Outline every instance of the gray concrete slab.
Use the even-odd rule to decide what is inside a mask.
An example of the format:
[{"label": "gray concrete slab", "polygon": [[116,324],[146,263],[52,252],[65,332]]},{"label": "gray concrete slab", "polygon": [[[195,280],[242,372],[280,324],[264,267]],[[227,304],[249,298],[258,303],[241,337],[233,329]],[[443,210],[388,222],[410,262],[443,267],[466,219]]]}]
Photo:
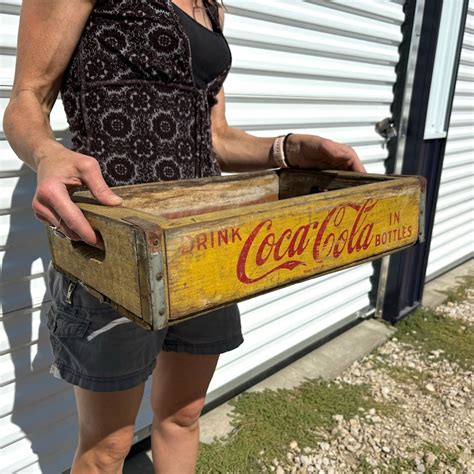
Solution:
[{"label": "gray concrete slab", "polygon": [[443,303],[446,298],[446,291],[462,283],[462,276],[474,276],[474,258],[465,263],[446,273],[436,278],[425,285],[423,294],[422,305],[433,308]]}]

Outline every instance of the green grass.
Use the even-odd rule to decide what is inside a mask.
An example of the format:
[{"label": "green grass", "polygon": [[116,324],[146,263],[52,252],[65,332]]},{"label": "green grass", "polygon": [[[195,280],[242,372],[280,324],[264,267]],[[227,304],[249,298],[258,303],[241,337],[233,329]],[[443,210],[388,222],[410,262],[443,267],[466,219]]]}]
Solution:
[{"label": "green grass", "polygon": [[[431,351],[440,349],[444,352],[440,355],[451,362],[455,362],[465,369],[471,369],[474,365],[474,325],[464,322],[455,320],[441,314],[437,314],[434,310],[427,308],[420,308],[394,326],[396,331],[391,337],[410,345],[426,355],[430,355]],[[387,370],[393,378],[403,383],[414,382],[421,387],[428,378],[413,369],[395,367],[391,366],[387,356],[375,349],[374,367]],[[446,295],[445,302],[459,302],[466,298],[468,288],[474,288],[474,277],[470,276],[458,277],[459,285],[442,293]]]},{"label": "green grass", "polygon": [[430,451],[437,456],[438,459],[436,461],[426,472],[430,474],[440,472],[439,465],[440,461],[444,463],[449,466],[455,467],[459,470],[462,470],[462,465],[458,461],[460,453],[453,450],[446,449],[444,446],[438,443],[429,443],[427,442],[422,445],[420,449],[424,451],[425,453]]},{"label": "green grass", "polygon": [[417,472],[416,463],[409,459],[397,458],[391,460],[389,464],[390,468],[389,472],[392,474],[401,474],[404,472],[413,472],[413,471]]},{"label": "green grass", "polygon": [[432,310],[423,308],[416,311],[408,317],[397,323],[396,327],[398,331],[391,337],[395,337],[401,342],[406,343],[411,345],[424,354],[429,355],[431,351],[440,349],[444,351],[442,357],[451,362],[455,362],[465,369],[471,369],[474,365],[474,325],[458,321],[442,315],[437,314]]},{"label": "green grass", "polygon": [[217,441],[209,445],[201,444],[197,473],[218,472],[245,473],[262,472],[262,464],[268,466],[274,458],[284,462],[291,442],[295,440],[301,448],[308,446],[316,446],[317,440],[322,440],[315,432],[316,428],[332,429],[337,424],[331,417],[336,414],[342,414],[346,419],[360,413],[359,407],[366,409],[375,408],[377,412],[394,413],[398,408],[390,403],[376,403],[370,393],[370,386],[360,385],[338,384],[318,379],[309,380],[292,390],[284,389],[245,393],[233,400],[233,421],[234,429],[225,442]]},{"label": "green grass", "polygon": [[396,381],[403,384],[410,385],[415,385],[422,393],[427,394],[431,393],[425,388],[427,383],[433,378],[430,374],[419,372],[415,369],[408,367],[403,367],[391,366],[387,364],[387,365],[380,367],[392,378]]}]

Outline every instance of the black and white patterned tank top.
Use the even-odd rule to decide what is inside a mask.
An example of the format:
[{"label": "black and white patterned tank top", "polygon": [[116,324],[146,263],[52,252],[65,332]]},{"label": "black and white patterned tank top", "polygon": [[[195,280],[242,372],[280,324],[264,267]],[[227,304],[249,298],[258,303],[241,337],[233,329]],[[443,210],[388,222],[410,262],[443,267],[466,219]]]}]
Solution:
[{"label": "black and white patterned tank top", "polygon": [[222,41],[225,45],[223,69],[208,71],[212,77],[195,76],[191,41],[186,26],[170,0],[97,0],[63,78],[61,93],[72,136],[74,150],[94,157],[99,161],[104,177],[109,186],[220,175],[221,171],[211,144],[210,123],[210,109],[216,102],[216,97],[231,67],[231,54],[219,24],[218,6],[208,0],[202,0],[215,31],[216,50],[222,50]]}]

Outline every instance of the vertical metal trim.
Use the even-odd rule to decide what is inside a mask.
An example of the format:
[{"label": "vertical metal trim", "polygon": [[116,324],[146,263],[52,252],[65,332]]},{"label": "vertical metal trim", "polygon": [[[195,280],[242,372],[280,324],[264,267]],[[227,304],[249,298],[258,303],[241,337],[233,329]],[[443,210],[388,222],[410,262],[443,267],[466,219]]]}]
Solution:
[{"label": "vertical metal trim", "polygon": [[449,110],[452,98],[453,86],[457,80],[457,74],[456,55],[449,54],[453,49],[456,51],[460,43],[460,33],[464,30],[462,21],[464,6],[462,2],[443,2],[440,24],[433,71],[433,77],[430,89],[427,112],[427,118],[425,124],[424,140],[446,138],[449,120]]},{"label": "vertical metal trim", "polygon": [[400,119],[399,134],[399,138],[397,144],[394,173],[397,174],[402,174],[403,158],[405,153],[406,139],[409,117],[412,100],[413,86],[420,41],[421,30],[422,26],[425,4],[425,0],[417,0],[412,32],[409,56],[409,63],[408,61],[404,93],[402,111]]},{"label": "vertical metal trim", "polygon": [[469,13],[469,6],[470,0],[464,0],[464,8],[463,13],[461,17],[461,24],[458,32],[456,56],[454,66],[455,72],[456,70],[456,75],[450,85],[449,101],[448,103],[452,105],[449,108],[449,113],[446,114],[445,121],[445,125],[448,135],[449,133],[449,128],[451,119],[453,102],[455,93],[456,85],[458,79],[460,59],[463,46],[464,35],[465,35],[467,17]]},{"label": "vertical metal trim", "polygon": [[[412,100],[413,86],[420,41],[421,30],[423,19],[425,4],[425,0],[417,0],[416,5],[411,36],[408,61],[405,73],[405,82],[400,120],[400,124],[398,128],[398,136],[395,156],[394,173],[401,174],[406,143],[406,139],[409,116]],[[381,318],[385,298],[390,256],[387,256],[382,259],[381,263],[376,301],[375,318]]]},{"label": "vertical metal trim", "polygon": [[[442,11],[442,2],[426,2],[425,6],[413,87],[413,96],[409,114],[405,148],[401,168],[402,174],[416,174],[426,178],[428,185],[427,189],[425,222],[426,236],[425,242],[393,255],[390,260],[386,282],[384,300],[379,302],[379,309],[383,305],[383,319],[393,323],[405,317],[421,304],[432,231],[446,144],[446,138],[429,140],[424,140],[424,129],[437,43]],[[464,4],[463,27],[464,31],[467,9],[467,0]],[[455,53],[457,58],[460,53],[460,46]],[[449,114],[453,105],[449,104]],[[412,3],[412,9],[417,4]]]},{"label": "vertical metal trim", "polygon": [[164,273],[162,252],[158,252],[149,254],[149,274],[151,294],[152,312],[153,330],[158,330],[166,327],[168,318],[166,312],[164,280]]}]

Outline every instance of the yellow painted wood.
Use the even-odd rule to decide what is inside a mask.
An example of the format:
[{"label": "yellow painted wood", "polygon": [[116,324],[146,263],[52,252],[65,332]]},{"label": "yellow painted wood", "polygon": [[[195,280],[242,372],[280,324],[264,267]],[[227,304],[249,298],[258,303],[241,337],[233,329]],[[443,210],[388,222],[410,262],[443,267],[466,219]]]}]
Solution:
[{"label": "yellow painted wood", "polygon": [[222,212],[207,216],[196,216],[193,223],[188,219],[188,226],[176,226],[165,231],[171,318],[176,318],[211,307],[238,300],[337,268],[344,267],[417,242],[419,229],[420,181],[414,177],[319,194],[309,195],[253,207],[245,214],[238,214],[235,210],[227,211],[227,218]]}]

